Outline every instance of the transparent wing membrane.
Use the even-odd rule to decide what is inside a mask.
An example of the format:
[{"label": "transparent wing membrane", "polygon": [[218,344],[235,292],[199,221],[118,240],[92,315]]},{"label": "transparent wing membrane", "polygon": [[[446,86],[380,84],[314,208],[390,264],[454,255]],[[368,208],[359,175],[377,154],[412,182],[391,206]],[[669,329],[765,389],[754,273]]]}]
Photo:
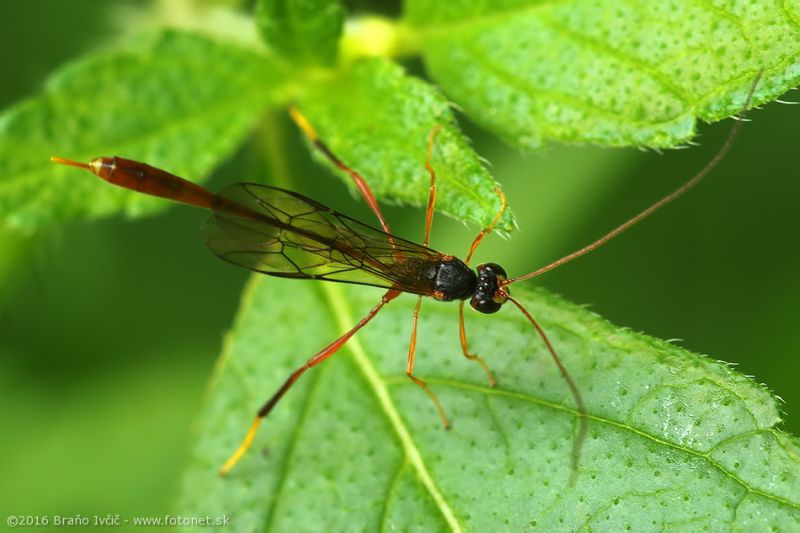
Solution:
[{"label": "transparent wing membrane", "polygon": [[298,193],[260,184],[240,183],[224,188],[218,195],[230,203],[215,209],[204,228],[205,239],[210,249],[224,260],[251,270],[274,276],[354,283],[394,289],[419,294],[430,294],[430,281],[424,276],[427,265],[436,265],[444,257],[433,250],[388,234],[335,211]]}]

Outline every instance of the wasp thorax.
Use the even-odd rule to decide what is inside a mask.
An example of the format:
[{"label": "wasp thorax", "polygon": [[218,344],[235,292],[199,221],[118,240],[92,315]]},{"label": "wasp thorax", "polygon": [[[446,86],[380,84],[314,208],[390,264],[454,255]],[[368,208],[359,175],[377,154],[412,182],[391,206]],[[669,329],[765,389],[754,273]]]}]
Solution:
[{"label": "wasp thorax", "polygon": [[448,255],[446,259],[431,269],[425,274],[432,282],[434,291],[433,295],[436,299],[444,301],[461,300],[468,298],[474,294],[477,281],[476,275],[464,262],[457,258]]},{"label": "wasp thorax", "polygon": [[471,306],[478,311],[487,314],[496,313],[507,300],[508,289],[501,289],[501,283],[507,279],[507,275],[504,269],[499,265],[492,263],[486,263],[478,266],[477,270],[478,276],[477,286],[473,297],[470,302]]}]

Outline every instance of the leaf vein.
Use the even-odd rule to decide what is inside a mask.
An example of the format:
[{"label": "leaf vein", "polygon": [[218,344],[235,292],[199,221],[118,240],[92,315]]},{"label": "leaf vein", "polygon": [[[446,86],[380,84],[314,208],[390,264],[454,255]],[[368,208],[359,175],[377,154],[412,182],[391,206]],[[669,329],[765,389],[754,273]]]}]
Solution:
[{"label": "leaf vein", "polygon": [[800,30],[800,15],[795,14],[790,8],[787,4],[787,0],[783,0],[781,7],[786,14],[790,22],[794,24]]},{"label": "leaf vein", "polygon": [[[533,86],[509,71],[499,68],[498,64],[475,47],[465,43],[463,48],[472,55],[475,62],[480,64],[486,71],[495,74],[503,82],[529,95],[536,95],[569,105],[575,108],[586,110],[608,118],[619,119],[620,112],[612,109],[608,109],[590,101],[580,99],[575,95]],[[626,122],[631,125],[656,126],[669,123],[680,119],[685,115],[689,115],[688,111],[684,113],[660,120],[640,120],[633,118],[625,117]],[[536,126],[545,133],[552,131],[544,120]]]},{"label": "leaf vein", "polygon": [[597,40],[576,33],[567,28],[563,27],[550,18],[542,17],[541,22],[566,38],[570,39],[579,44],[591,49],[595,49],[599,54],[610,56],[637,69],[642,72],[647,74],[665,90],[688,107],[691,101],[689,97],[677,86],[671,83],[659,72],[639,59],[632,56]]},{"label": "leaf vein", "polygon": [[321,368],[314,372],[309,377],[309,381],[308,390],[301,406],[297,421],[292,426],[288,448],[285,453],[283,462],[278,478],[279,480],[277,488],[274,493],[270,498],[270,503],[264,529],[264,531],[270,531],[274,521],[278,504],[284,494],[287,480],[290,474],[290,466],[293,461],[304,423],[306,422],[309,412],[311,411],[309,407],[321,381],[320,377],[327,367]]},{"label": "leaf vein", "polygon": [[381,515],[381,530],[382,532],[387,530],[387,526],[389,510],[391,506],[391,503],[394,498],[397,488],[404,473],[409,464],[407,458],[404,458],[397,469],[390,483],[386,492],[386,496],[383,500],[384,505]]},{"label": "leaf vein", "polygon": [[751,45],[751,41],[745,28],[745,24],[741,17],[737,16],[731,12],[726,10],[721,7],[715,5],[708,0],[697,0],[697,4],[708,11],[728,20],[737,26],[744,40]]},{"label": "leaf vein", "polygon": [[510,440],[505,430],[501,425],[499,420],[491,404],[490,397],[485,395],[484,400],[486,409],[497,431],[500,435],[504,443],[507,467],[510,467],[513,463]]},{"label": "leaf vein", "polygon": [[[589,419],[606,425],[629,431],[637,435],[661,445],[667,446],[697,457],[703,458],[719,471],[740,485],[749,492],[788,506],[800,510],[800,502],[794,502],[783,497],[752,487],[745,481],[730,471],[712,457],[709,452],[702,452],[674,443],[632,426],[627,423],[617,421],[593,414],[588,414]],[[579,413],[573,408],[531,396],[520,392],[497,389],[490,389],[482,386],[438,378],[427,378],[428,383],[490,395],[502,396],[526,401],[550,408],[563,411],[577,417]],[[389,383],[396,385],[403,385],[402,381],[398,380],[393,377]],[[774,434],[774,429],[764,429],[758,431]]]},{"label": "leaf vein", "polygon": [[749,493],[745,492],[738,500],[735,505],[732,511],[732,516],[731,529],[733,532],[736,528],[736,525],[739,519],[739,510],[742,504],[748,497]]}]

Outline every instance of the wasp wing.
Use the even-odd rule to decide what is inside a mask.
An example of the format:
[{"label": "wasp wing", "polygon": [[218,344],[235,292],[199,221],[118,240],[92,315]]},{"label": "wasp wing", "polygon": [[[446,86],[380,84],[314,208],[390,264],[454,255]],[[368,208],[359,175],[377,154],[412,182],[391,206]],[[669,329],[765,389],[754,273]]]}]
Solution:
[{"label": "wasp wing", "polygon": [[420,294],[431,294],[432,270],[445,256],[433,250],[389,234],[342,214],[298,193],[275,187],[250,183],[238,183],[223,189],[218,195],[220,202],[204,227],[205,239],[210,249],[222,259],[257,272],[282,277],[323,280],[370,285]]}]

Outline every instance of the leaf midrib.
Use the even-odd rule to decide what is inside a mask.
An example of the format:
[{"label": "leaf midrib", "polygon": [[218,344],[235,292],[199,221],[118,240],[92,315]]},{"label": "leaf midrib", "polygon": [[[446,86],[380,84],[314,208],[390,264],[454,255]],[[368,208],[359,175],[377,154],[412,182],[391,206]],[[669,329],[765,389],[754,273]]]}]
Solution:
[{"label": "leaf midrib", "polygon": [[[354,336],[347,344],[347,348],[376,396],[382,409],[396,433],[405,454],[404,462],[413,467],[423,485],[453,531],[462,531],[454,512],[441,493],[426,466],[408,428],[403,421],[398,408],[391,399],[388,390],[391,385],[412,385],[405,376],[381,376],[367,354],[358,337]],[[707,451],[703,452],[669,441],[628,424],[594,414],[588,414],[590,421],[625,431],[650,441],[704,460],[715,469],[742,487],[746,492],[794,509],[800,509],[800,504],[779,496],[751,486],[744,480],[712,457],[713,450],[723,443],[752,434],[768,433],[777,439],[774,429],[760,428],[730,437]],[[518,392],[470,384],[452,380],[430,377],[425,380],[430,384],[477,392],[486,396],[513,398],[567,413],[576,417],[580,414],[574,408]],[[321,288],[327,300],[340,332],[348,331],[356,321],[348,301],[338,284],[323,283]]]},{"label": "leaf midrib", "polygon": [[[423,485],[452,531],[459,532],[463,530],[453,511],[438,488],[422,458],[421,452],[415,443],[408,428],[403,421],[399,411],[389,395],[387,384],[369,358],[358,338],[354,337],[348,341],[347,348],[375,395],[382,410],[388,419],[398,438],[405,455],[405,459],[414,469]],[[321,288],[327,300],[339,330],[343,333],[351,329],[356,322],[340,286],[333,283],[323,283]]]}]

